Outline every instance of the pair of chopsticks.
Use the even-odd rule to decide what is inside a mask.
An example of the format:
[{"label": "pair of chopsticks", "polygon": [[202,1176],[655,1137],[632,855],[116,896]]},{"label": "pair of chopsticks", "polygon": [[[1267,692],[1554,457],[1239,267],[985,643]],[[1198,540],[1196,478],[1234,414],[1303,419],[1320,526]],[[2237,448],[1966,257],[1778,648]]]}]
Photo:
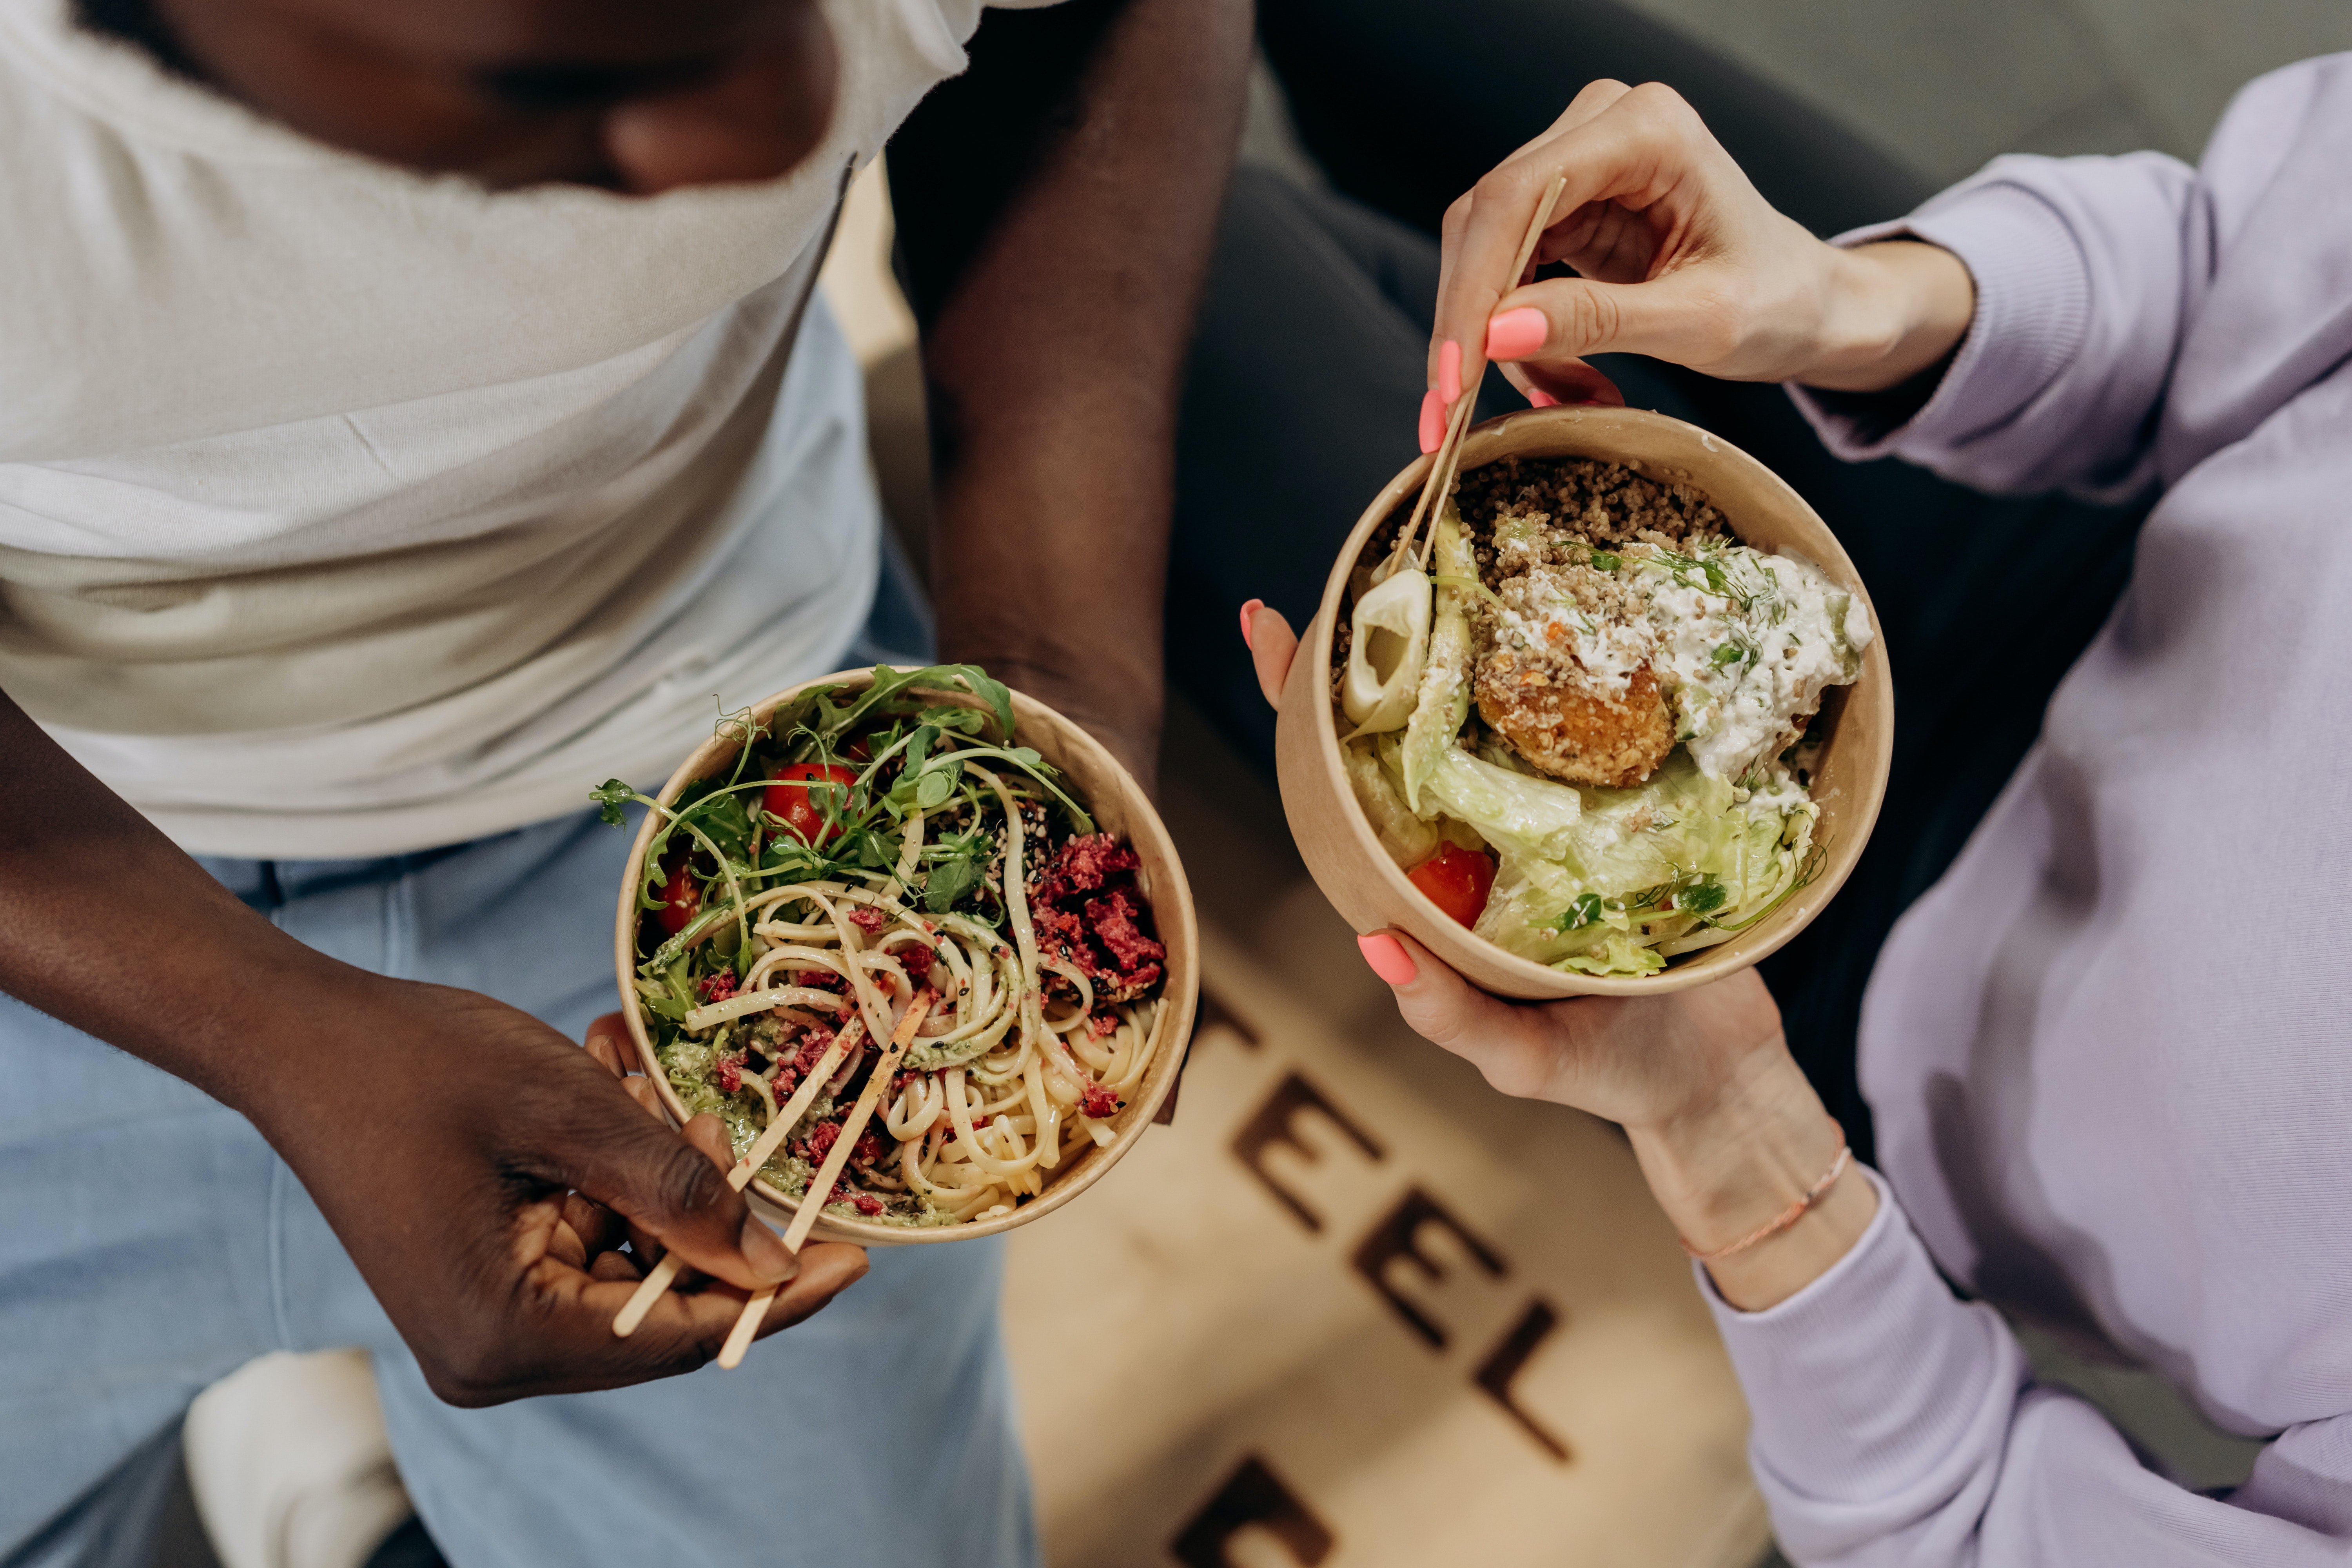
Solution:
[{"label": "pair of chopsticks", "polygon": [[[782,1241],[796,1258],[897,1069],[899,1060],[938,999],[927,989],[910,1002],[817,1173],[813,1177]],[[863,1017],[853,1016],[771,1123],[728,1172],[730,1187],[740,1192],[774,1152],[864,1037]],[[680,1272],[683,1259],[672,1249],[653,1268],[613,1321],[614,1334],[625,1338],[634,1331]],[[779,1289],[770,1287],[755,1292],[746,1303],[717,1357],[719,1367],[732,1369],[740,1363]]]},{"label": "pair of chopsticks", "polygon": [[[1428,535],[1422,539],[1416,565],[1425,572],[1433,545],[1435,515],[1457,477],[1463,443],[1489,364],[1483,358],[1478,384],[1465,386],[1450,413],[1444,436],[1435,454],[1412,516],[1379,574],[1383,578],[1395,573],[1413,552],[1413,542],[1426,513],[1433,520]],[[1521,280],[1568,182],[1564,174],[1551,183],[1525,235],[1511,278],[1512,288]]]}]

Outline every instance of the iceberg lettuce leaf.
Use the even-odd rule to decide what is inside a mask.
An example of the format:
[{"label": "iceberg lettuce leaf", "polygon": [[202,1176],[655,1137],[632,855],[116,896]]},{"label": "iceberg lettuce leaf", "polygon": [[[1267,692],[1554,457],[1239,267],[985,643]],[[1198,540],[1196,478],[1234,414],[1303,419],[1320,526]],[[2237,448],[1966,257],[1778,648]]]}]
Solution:
[{"label": "iceberg lettuce leaf", "polygon": [[1406,724],[1402,751],[1403,797],[1411,808],[1420,811],[1423,787],[1454,743],[1468,713],[1471,693],[1472,636],[1467,614],[1472,590],[1463,584],[1478,583],[1478,567],[1450,497],[1433,527],[1433,562],[1437,574],[1432,626],[1416,704]]}]

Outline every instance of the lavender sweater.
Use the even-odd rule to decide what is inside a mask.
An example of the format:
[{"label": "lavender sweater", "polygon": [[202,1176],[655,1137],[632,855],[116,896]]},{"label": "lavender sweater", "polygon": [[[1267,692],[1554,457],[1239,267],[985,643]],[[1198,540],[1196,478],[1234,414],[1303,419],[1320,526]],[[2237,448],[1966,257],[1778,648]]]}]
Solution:
[{"label": "lavender sweater", "polygon": [[[2195,171],[2164,156],[2000,160],[1906,220],[1852,239],[1906,231],[1956,251],[1978,281],[1976,321],[1933,399],[1893,431],[1807,409],[1843,456],[1895,454],[1988,490],[2161,491],[2125,600],[2053,698],[2040,742],[1945,878],[1895,928],[1864,1006],[1861,1079],[1876,1115],[1887,1200],[1858,1247],[1800,1296],[1759,1314],[1715,1310],[1754,1411],[1752,1461],[1787,1552],[1801,1564],[2105,1568],[2352,1563],[2352,54],[2287,68],[2244,89]],[[2276,1437],[2242,1489],[2219,1499],[2184,1490],[2147,1468],[2089,1405],[2032,1381],[2019,1345],[1991,1309],[1958,1300],[1937,1270],[1968,1288],[2066,1323],[2172,1378],[2222,1427]]]}]

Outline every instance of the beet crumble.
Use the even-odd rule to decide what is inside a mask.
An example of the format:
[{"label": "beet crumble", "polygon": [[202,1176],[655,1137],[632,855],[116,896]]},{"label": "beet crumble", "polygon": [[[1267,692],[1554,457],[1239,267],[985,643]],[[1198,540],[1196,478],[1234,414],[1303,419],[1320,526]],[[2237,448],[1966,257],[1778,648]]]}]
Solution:
[{"label": "beet crumble", "polygon": [[806,1140],[804,1146],[807,1157],[814,1163],[822,1163],[838,1140],[842,1130],[839,1121],[825,1121],[818,1124]]},{"label": "beet crumble", "polygon": [[[1072,836],[1030,877],[1026,889],[1040,954],[1069,963],[1087,975],[1097,1005],[1121,1003],[1139,997],[1160,981],[1167,952],[1149,930],[1150,916],[1135,880],[1140,858],[1107,834]],[[1057,988],[1066,994],[1075,989],[1062,980]]]}]

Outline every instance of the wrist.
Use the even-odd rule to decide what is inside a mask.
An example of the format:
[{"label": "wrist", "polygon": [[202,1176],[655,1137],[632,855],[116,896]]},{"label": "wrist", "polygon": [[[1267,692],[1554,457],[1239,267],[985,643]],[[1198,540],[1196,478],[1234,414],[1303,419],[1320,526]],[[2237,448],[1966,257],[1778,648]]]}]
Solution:
[{"label": "wrist", "polygon": [[1850,248],[1831,247],[1824,282],[1824,321],[1811,362],[1790,380],[1832,391],[1873,393],[1889,390],[1936,366],[1956,350],[1972,321],[1975,302],[1973,279],[1959,258],[1941,247],[1899,238]]},{"label": "wrist", "polygon": [[1875,1191],[1849,1163],[1838,1170],[1845,1137],[1784,1048],[1743,1075],[1717,1102],[1677,1120],[1627,1131],[1653,1191],[1688,1248],[1696,1253],[1717,1252],[1754,1236],[1754,1241],[1706,1264],[1721,1295],[1741,1310],[1759,1310],[1796,1293],[1832,1266],[1858,1240],[1875,1210]]},{"label": "wrist", "polygon": [[1156,669],[1148,672],[1139,668],[1123,669],[1098,654],[1092,663],[1049,649],[990,647],[969,638],[958,638],[950,646],[943,636],[942,657],[978,664],[995,679],[1048,706],[1105,743],[1149,793],[1155,790],[1157,754],[1162,711],[1162,689]]}]

